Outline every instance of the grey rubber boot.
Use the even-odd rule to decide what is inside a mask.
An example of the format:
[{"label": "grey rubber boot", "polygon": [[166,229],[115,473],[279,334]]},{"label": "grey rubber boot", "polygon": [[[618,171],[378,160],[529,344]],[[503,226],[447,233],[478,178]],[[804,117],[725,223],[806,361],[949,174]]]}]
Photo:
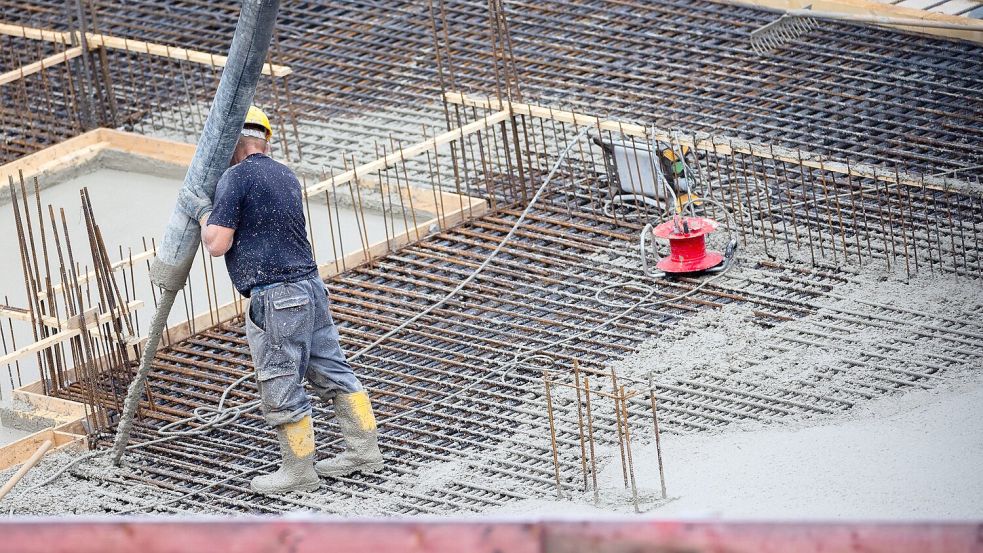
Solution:
[{"label": "grey rubber boot", "polygon": [[279,426],[276,430],[281,449],[282,459],[280,468],[274,473],[254,477],[249,484],[252,491],[262,494],[273,494],[294,491],[315,491],[320,485],[320,480],[313,467],[314,447],[314,438],[311,416],[307,415],[300,421]]},{"label": "grey rubber boot", "polygon": [[367,393],[363,391],[352,393],[338,393],[334,401],[335,414],[347,449],[336,457],[320,461],[314,466],[318,475],[329,477],[345,476],[354,472],[371,473],[381,470],[384,464],[382,455],[378,447],[376,422]]}]

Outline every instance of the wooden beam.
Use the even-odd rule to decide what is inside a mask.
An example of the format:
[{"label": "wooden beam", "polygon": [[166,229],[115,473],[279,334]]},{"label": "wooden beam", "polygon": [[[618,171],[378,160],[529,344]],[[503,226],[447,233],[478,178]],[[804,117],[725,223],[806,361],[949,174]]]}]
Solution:
[{"label": "wooden beam", "polygon": [[[122,268],[126,268],[139,262],[154,258],[156,254],[154,248],[146,251],[136,254],[129,258],[112,263],[111,268],[113,272]],[[96,271],[90,271],[78,277],[78,283],[81,285],[97,277]],[[60,294],[66,285],[63,283],[52,287],[52,291],[56,294]],[[38,298],[43,301],[47,298],[47,291],[37,291]]]},{"label": "wooden beam", "polygon": [[[654,138],[667,143],[673,142],[707,152],[731,156],[738,153],[779,161],[861,178],[866,178],[921,188],[946,189],[977,196],[981,193],[979,189],[964,181],[912,174],[889,167],[878,166],[865,163],[847,163],[832,159],[827,156],[774,145],[756,143],[736,138],[715,136],[697,132],[695,142],[693,135],[671,135],[667,131],[654,129]],[[574,124],[646,139],[652,139],[652,128],[616,120],[610,120],[575,112],[528,104],[504,101],[495,98],[471,96],[456,92],[448,92],[445,96],[449,103],[493,110],[509,110],[513,113]]]},{"label": "wooden beam", "polygon": [[[39,380],[33,383],[13,390],[12,396],[14,400],[22,403],[25,408],[30,408],[30,412],[35,413],[42,417],[57,421],[59,425],[68,424],[85,416],[86,409],[83,404],[62,398],[45,395],[43,383]],[[71,376],[69,371],[62,371],[62,377],[67,381]]]},{"label": "wooden beam", "polygon": [[[153,56],[162,57],[216,67],[224,67],[228,60],[227,56],[149,42],[99,34],[86,33],[86,39],[88,44],[135,53],[145,54]],[[289,67],[268,63],[263,66],[262,73],[276,77],[282,77],[293,73]]]},{"label": "wooden beam", "polygon": [[12,176],[16,179],[21,172],[26,179],[47,172],[78,165],[84,162],[106,147],[109,143],[103,143],[103,138],[100,132],[96,129],[71,138],[0,166],[0,178],[7,183],[7,176]]},{"label": "wooden beam", "polygon": [[370,245],[368,249],[361,249],[351,252],[344,256],[344,260],[340,259],[319,265],[319,273],[322,279],[327,279],[342,273],[341,267],[353,268],[380,258],[405,245],[415,242],[418,238],[424,238],[430,234],[430,229],[435,225],[439,225],[444,229],[467,220],[471,217],[477,217],[485,214],[488,210],[488,202],[484,200],[465,196],[463,209],[455,202],[453,210],[449,210],[443,217],[430,219],[389,239]]},{"label": "wooden beam", "polygon": [[[224,67],[227,61],[227,56],[149,42],[102,34],[85,33],[86,44],[91,48],[100,47],[190,62],[215,67]],[[0,34],[31,39],[70,45],[74,34],[77,42],[81,43],[81,32],[62,32],[5,23],[0,23]],[[286,66],[267,63],[262,70],[263,74],[280,77],[292,74],[292,69]]]},{"label": "wooden beam", "polygon": [[451,130],[419,143],[395,151],[386,156],[358,166],[350,170],[310,186],[306,190],[308,197],[362,177],[366,177],[375,172],[392,166],[403,160],[410,159],[427,151],[435,150],[442,145],[482,130],[508,119],[511,115],[509,111],[504,110],[497,112],[459,128]]},{"label": "wooden beam", "polygon": [[0,317],[4,317],[12,319],[30,322],[31,320],[30,313],[27,309],[4,305],[0,305]]},{"label": "wooden beam", "polygon": [[0,358],[0,365],[11,363],[20,359],[37,353],[75,337],[81,334],[81,330],[75,329],[60,332],[31,344],[1,357]]},{"label": "wooden beam", "polygon": [[196,147],[192,144],[142,135],[131,132],[105,128],[96,128],[0,166],[0,176],[4,177],[11,175],[16,177],[22,172],[26,178],[70,167],[74,168],[107,149],[149,158],[166,163],[185,166],[189,165]]},{"label": "wooden beam", "polygon": [[13,70],[0,74],[0,86],[23,78],[55,65],[66,62],[81,55],[83,51],[83,47],[72,47],[62,52],[52,55],[33,63],[25,65]]},{"label": "wooden beam", "polygon": [[195,145],[172,140],[152,137],[114,129],[98,128],[89,131],[13,161],[0,167],[0,176],[12,175],[16,177],[22,171],[26,179],[45,172],[54,171],[69,167],[75,167],[89,159],[108,149],[148,158],[174,165],[188,166],[196,149]]},{"label": "wooden beam", "polygon": [[0,22],[0,34],[10,36],[69,45],[71,44],[71,34],[69,33],[5,23]]},{"label": "wooden beam", "polygon": [[[16,180],[22,172],[25,180],[47,173],[76,168],[96,158],[105,150],[114,150],[134,155],[153,159],[167,164],[178,165],[185,167],[189,165],[195,151],[195,145],[141,135],[135,133],[104,128],[97,128],[43,149],[0,166],[0,182],[7,182],[7,176],[13,176]],[[0,198],[4,197],[6,189],[1,189]]]},{"label": "wooden beam", "polygon": [[109,148],[130,154],[153,159],[169,164],[181,166],[184,171],[190,164],[197,146],[193,144],[147,136],[130,132],[104,128],[99,130],[103,141],[107,142]]},{"label": "wooden beam", "polygon": [[0,501],[12,490],[28,471],[32,469],[51,448],[54,444],[53,440],[45,440],[28,459],[24,461],[14,475],[0,489]]},{"label": "wooden beam", "polygon": [[[53,335],[0,357],[0,366],[2,366],[20,359],[34,354],[73,338],[81,335],[82,330],[77,328],[71,330],[67,328]],[[95,322],[86,324],[88,327],[97,326],[110,322],[115,316],[111,313],[105,313],[98,316]],[[137,309],[143,305],[143,301],[139,300],[135,300],[126,305],[128,310]],[[66,322],[63,321],[61,327],[67,327]],[[53,318],[51,322],[57,323]]]},{"label": "wooden beam", "polygon": [[[810,8],[817,11],[825,11],[884,17],[925,20],[956,25],[964,25],[971,22],[977,23],[980,21],[963,16],[952,15],[868,0],[725,0],[731,4],[776,10],[794,10]],[[973,30],[917,27],[898,25],[886,25],[889,27],[907,31],[975,42],[983,44],[983,31]]]}]

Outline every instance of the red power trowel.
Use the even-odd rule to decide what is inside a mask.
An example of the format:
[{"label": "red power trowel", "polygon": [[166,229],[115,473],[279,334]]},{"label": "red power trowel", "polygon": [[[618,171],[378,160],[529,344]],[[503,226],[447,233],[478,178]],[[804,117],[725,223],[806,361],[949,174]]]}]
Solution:
[{"label": "red power trowel", "polygon": [[[659,278],[669,275],[685,275],[701,273],[720,272],[728,267],[733,257],[737,244],[736,239],[731,239],[727,245],[725,253],[706,250],[706,236],[718,229],[717,221],[697,216],[682,216],[677,214],[671,220],[654,227],[651,223],[645,226],[640,235],[640,250],[643,271],[648,277]],[[655,238],[669,241],[669,255],[661,258]],[[650,271],[646,244],[650,234],[652,238],[650,243],[651,254],[658,260],[655,265],[657,271]]]}]

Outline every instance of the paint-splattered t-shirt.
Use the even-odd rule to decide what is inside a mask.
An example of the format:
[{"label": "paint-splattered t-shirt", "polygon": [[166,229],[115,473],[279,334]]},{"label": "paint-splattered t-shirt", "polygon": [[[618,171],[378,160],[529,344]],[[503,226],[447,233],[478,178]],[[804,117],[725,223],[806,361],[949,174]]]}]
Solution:
[{"label": "paint-splattered t-shirt", "polygon": [[253,154],[225,172],[217,185],[213,209],[207,223],[235,229],[232,246],[224,256],[232,282],[242,295],[248,297],[252,289],[258,286],[302,280],[317,275],[317,269],[306,233],[306,220],[304,215],[301,186],[293,172],[284,165],[262,154]]}]

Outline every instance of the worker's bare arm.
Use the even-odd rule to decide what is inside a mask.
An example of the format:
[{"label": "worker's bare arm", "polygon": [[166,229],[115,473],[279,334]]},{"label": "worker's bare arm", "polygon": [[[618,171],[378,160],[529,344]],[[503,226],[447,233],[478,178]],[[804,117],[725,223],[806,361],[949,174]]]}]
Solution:
[{"label": "worker's bare arm", "polygon": [[204,245],[209,254],[214,257],[219,257],[224,255],[231,247],[234,237],[235,229],[229,228],[219,225],[207,224],[207,215],[203,218],[202,225],[201,238]]}]

